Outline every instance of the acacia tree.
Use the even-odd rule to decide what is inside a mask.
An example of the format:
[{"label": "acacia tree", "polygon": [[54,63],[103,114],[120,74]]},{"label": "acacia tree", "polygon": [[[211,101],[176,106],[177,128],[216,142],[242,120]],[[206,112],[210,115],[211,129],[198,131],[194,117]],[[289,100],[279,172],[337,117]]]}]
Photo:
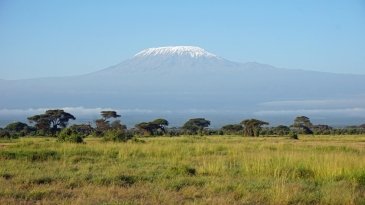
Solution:
[{"label": "acacia tree", "polygon": [[135,125],[135,126],[137,129],[143,133],[143,135],[148,136],[152,135],[154,130],[158,127],[154,124],[147,122],[142,122]]},{"label": "acacia tree", "polygon": [[83,137],[85,137],[92,134],[94,130],[94,128],[89,124],[75,124],[71,126],[70,125],[69,129],[78,134],[82,136]]},{"label": "acacia tree", "polygon": [[9,124],[3,129],[7,131],[8,131],[14,135],[20,136],[24,136],[28,134],[35,129],[29,126],[25,123],[21,122],[14,122]]},{"label": "acacia tree", "polygon": [[261,131],[263,125],[270,125],[268,124],[270,123],[255,119],[246,119],[248,120],[244,120],[240,123],[244,126],[244,135],[247,136],[254,136],[258,137],[260,135],[260,131]]},{"label": "acacia tree", "polygon": [[112,118],[118,118],[122,116],[120,115],[118,115],[116,111],[101,111],[101,115],[104,119],[105,120]]},{"label": "acacia tree", "polygon": [[209,127],[210,125],[210,121],[205,119],[206,118],[193,118],[195,119],[190,119],[184,124],[182,128],[185,130],[189,131],[189,133],[194,134],[200,133],[198,134],[202,135],[203,133],[204,128]]},{"label": "acacia tree", "polygon": [[104,119],[97,119],[96,121],[95,119],[96,130],[98,134],[101,134],[109,129],[110,127],[109,121],[107,121]]},{"label": "acacia tree", "polygon": [[296,117],[292,126],[291,127],[297,132],[305,134],[313,134],[312,127],[313,129],[313,125],[308,117],[304,116],[300,116]]},{"label": "acacia tree", "polygon": [[135,125],[135,127],[146,135],[151,135],[160,134],[162,131],[162,135],[166,133],[166,128],[169,124],[169,123],[166,119],[158,118],[160,119],[156,119],[150,122],[143,122]]},{"label": "acacia tree", "polygon": [[114,130],[123,130],[127,129],[126,125],[123,125],[120,120],[114,120],[114,121],[110,123],[110,128]]},{"label": "acacia tree", "polygon": [[109,130],[124,130],[126,127],[123,125],[122,125],[120,120],[115,120],[112,122],[109,121],[109,119],[114,118],[118,118],[122,116],[120,115],[118,115],[116,111],[101,111],[101,113],[100,113],[102,117],[103,118],[95,120],[96,128],[96,134],[99,135],[104,135],[102,134]]},{"label": "acacia tree", "polygon": [[46,132],[51,131],[52,134],[55,134],[59,129],[60,128],[65,128],[70,120],[74,120],[76,119],[72,114],[68,113],[63,110],[59,109],[54,109],[56,110],[47,110],[44,114],[36,115],[29,117],[28,118],[29,122],[31,123],[35,123],[35,127],[40,130],[42,130]]},{"label": "acacia tree", "polygon": [[156,124],[159,130],[160,129],[165,135],[166,131],[166,127],[170,124],[169,123],[166,119],[158,118],[160,119],[156,119],[150,123]]},{"label": "acacia tree", "polygon": [[242,133],[243,128],[242,125],[238,124],[229,124],[224,126],[220,129],[225,133],[223,134],[237,134]]},{"label": "acacia tree", "polygon": [[3,129],[10,131],[16,132],[20,132],[25,130],[30,128],[29,127],[26,123],[20,122],[14,122],[9,124]]},{"label": "acacia tree", "polygon": [[323,125],[319,124],[321,125],[314,125],[311,127],[311,131],[312,130],[314,134],[323,134],[321,135],[327,134],[325,135],[332,134],[330,133],[334,130],[333,129],[331,126],[327,125]]},{"label": "acacia tree", "polygon": [[287,126],[283,125],[279,125],[279,126],[273,128],[273,132],[278,135],[281,136],[288,135],[290,132],[290,128]]}]

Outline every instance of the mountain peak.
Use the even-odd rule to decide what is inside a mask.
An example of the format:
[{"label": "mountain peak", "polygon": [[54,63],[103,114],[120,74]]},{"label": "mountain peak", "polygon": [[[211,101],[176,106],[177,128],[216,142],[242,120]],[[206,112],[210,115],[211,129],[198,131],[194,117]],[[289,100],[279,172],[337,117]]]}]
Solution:
[{"label": "mountain peak", "polygon": [[194,58],[206,57],[211,58],[218,58],[217,56],[213,54],[208,52],[202,48],[193,46],[168,46],[166,47],[150,48],[143,50],[135,55],[134,57],[139,57],[160,56],[188,56]]}]

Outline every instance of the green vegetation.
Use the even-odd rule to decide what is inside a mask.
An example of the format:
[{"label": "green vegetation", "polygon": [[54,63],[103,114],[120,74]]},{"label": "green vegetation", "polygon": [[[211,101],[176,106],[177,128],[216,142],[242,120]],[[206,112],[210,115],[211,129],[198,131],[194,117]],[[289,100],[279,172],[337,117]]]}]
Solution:
[{"label": "green vegetation", "polygon": [[197,134],[203,135],[204,134],[203,132],[204,128],[206,128],[210,126],[210,121],[203,118],[194,118],[189,120],[183,125],[182,129],[188,134],[196,135]]},{"label": "green vegetation", "polygon": [[0,204],[184,204],[188,203],[199,204],[365,204],[365,136],[301,136],[299,140],[292,140],[288,137],[262,137],[256,138],[237,136],[192,136],[140,138],[123,143],[106,142],[101,138],[85,138],[82,144],[58,142],[56,138],[41,138],[27,137],[0,141]]},{"label": "green vegetation", "polygon": [[119,120],[121,116],[114,111],[101,111],[101,119],[96,119],[94,123],[68,125],[69,121],[76,119],[73,115],[62,110],[48,110],[43,114],[32,116],[27,119],[34,127],[22,122],[13,122],[0,130],[0,204],[185,204],[365,204],[365,125],[336,128],[325,125],[313,125],[308,117],[302,116],[295,118],[293,124],[270,127],[268,122],[255,119],[248,119],[236,124],[226,125],[219,129],[209,128],[211,122],[204,118],[189,119],[180,127],[169,127],[169,122],[162,118],[136,124],[134,128],[128,128]]},{"label": "green vegetation", "polygon": [[29,117],[28,118],[29,122],[34,123],[35,125],[36,130],[46,135],[47,134],[55,135],[61,128],[63,128],[67,127],[69,120],[75,120],[76,118],[71,114],[64,111],[64,110],[57,109],[55,110],[48,110],[43,114],[36,115]]},{"label": "green vegetation", "polygon": [[166,128],[169,124],[169,122],[165,119],[159,118],[161,119],[156,119],[151,122],[144,122],[140,123],[135,126],[139,132],[138,134],[148,136],[154,135],[161,136],[161,135],[166,134]]},{"label": "green vegetation", "polygon": [[268,124],[270,123],[255,119],[249,119],[241,122],[244,128],[244,135],[246,136],[255,137],[253,136],[257,137],[259,136],[262,129],[262,126],[266,125],[270,125]]},{"label": "green vegetation", "polygon": [[14,122],[9,124],[4,128],[0,128],[0,139],[7,139],[28,136],[47,136],[58,137],[60,142],[74,142],[79,143],[83,142],[83,138],[90,136],[102,137],[106,141],[112,141],[125,142],[132,139],[137,136],[147,136],[151,137],[162,136],[201,135],[199,136],[218,135],[242,135],[250,137],[269,136],[288,136],[294,139],[298,138],[295,134],[333,135],[358,135],[365,134],[365,124],[358,126],[350,126],[342,128],[334,128],[324,124],[313,125],[308,117],[304,116],[299,116],[294,119],[294,123],[291,126],[281,125],[274,127],[269,127],[267,122],[256,119],[247,119],[238,124],[230,124],[214,129],[209,128],[211,122],[204,118],[195,118],[187,120],[181,127],[174,127],[170,128],[168,120],[161,118],[148,122],[137,123],[134,127],[128,129],[126,125],[122,124],[121,120],[116,119],[122,117],[115,111],[101,111],[101,118],[87,124],[74,124],[70,127],[67,127],[70,120],[76,120],[76,118],[71,114],[59,109],[45,111],[45,113],[28,117],[29,122],[35,126],[31,126],[22,122]]},{"label": "green vegetation", "polygon": [[61,142],[68,142],[77,143],[81,143],[83,142],[83,138],[76,130],[71,127],[70,128],[66,128],[61,131],[58,135],[58,137],[57,139]]}]

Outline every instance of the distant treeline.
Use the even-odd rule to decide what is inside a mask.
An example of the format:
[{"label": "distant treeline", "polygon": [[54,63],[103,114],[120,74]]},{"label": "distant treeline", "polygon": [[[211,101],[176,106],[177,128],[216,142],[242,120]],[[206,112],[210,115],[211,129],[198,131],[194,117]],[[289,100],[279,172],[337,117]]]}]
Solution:
[{"label": "distant treeline", "polygon": [[289,136],[296,139],[298,134],[331,135],[350,135],[365,134],[365,124],[357,126],[351,126],[343,128],[336,128],[326,125],[313,125],[308,117],[304,116],[299,116],[295,118],[292,125],[282,125],[270,127],[268,122],[263,121],[256,119],[248,119],[236,124],[229,124],[224,126],[219,129],[209,129],[210,121],[204,118],[196,118],[190,119],[180,127],[169,127],[169,121],[161,118],[146,122],[142,122],[129,129],[118,120],[121,116],[115,111],[101,111],[100,119],[96,119],[94,124],[74,124],[68,127],[69,121],[77,119],[71,114],[59,109],[54,110],[47,110],[45,113],[28,117],[29,124],[22,122],[15,122],[8,124],[5,128],[0,128],[0,139],[5,138],[9,139],[27,136],[50,136],[57,137],[59,141],[76,142],[83,142],[84,137],[91,136],[100,137],[107,141],[126,141],[132,139],[136,136],[168,136],[193,135],[239,135],[252,137],[265,136]]}]

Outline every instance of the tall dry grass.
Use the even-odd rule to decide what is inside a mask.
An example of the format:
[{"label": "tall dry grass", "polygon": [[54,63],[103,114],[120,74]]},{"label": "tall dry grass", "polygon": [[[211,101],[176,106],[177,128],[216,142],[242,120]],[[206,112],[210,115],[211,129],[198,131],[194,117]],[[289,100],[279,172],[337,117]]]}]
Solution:
[{"label": "tall dry grass", "polygon": [[207,137],[145,138],[140,141],[124,143],[106,143],[94,138],[87,139],[85,144],[76,144],[60,143],[50,138],[24,138],[12,141],[4,141],[0,143],[0,204],[134,204],[307,204],[365,204],[365,136],[346,136],[326,137],[300,136],[300,140],[292,140],[285,138],[250,138],[222,136]]}]

